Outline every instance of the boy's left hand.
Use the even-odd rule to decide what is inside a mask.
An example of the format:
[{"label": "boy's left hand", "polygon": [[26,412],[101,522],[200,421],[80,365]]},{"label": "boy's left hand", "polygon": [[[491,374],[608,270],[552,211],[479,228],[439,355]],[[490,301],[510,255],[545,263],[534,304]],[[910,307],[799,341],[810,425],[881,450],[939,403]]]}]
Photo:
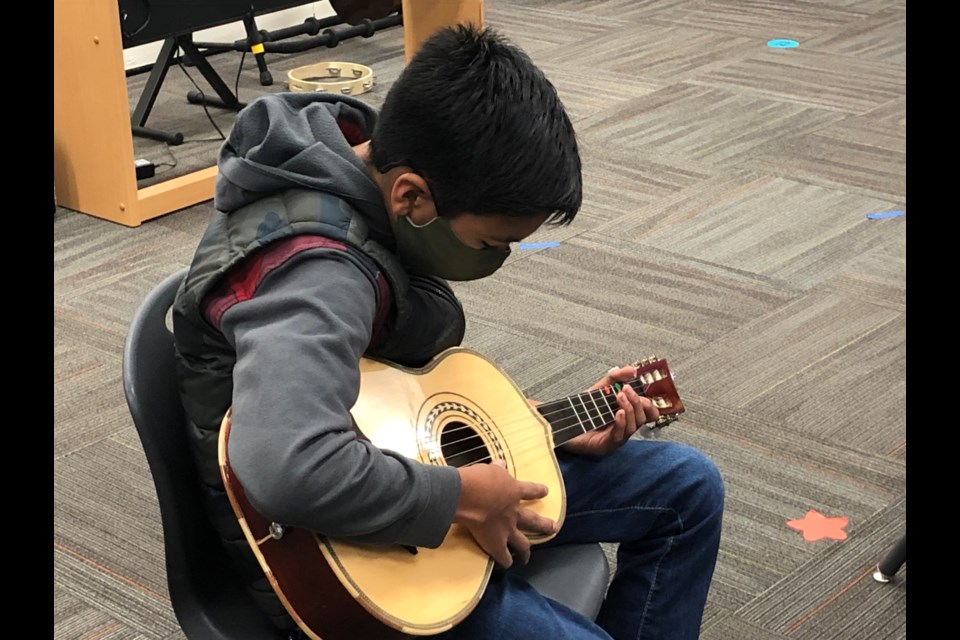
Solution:
[{"label": "boy's left hand", "polygon": [[[614,423],[608,426],[579,435],[561,446],[563,450],[582,455],[603,456],[617,449],[633,435],[642,425],[655,421],[659,416],[659,412],[649,398],[639,395],[630,385],[626,385],[616,394],[620,409],[616,411]],[[612,369],[599,381],[588,389],[594,390],[619,382],[625,382],[634,378],[637,371],[636,367],[621,367]]]}]

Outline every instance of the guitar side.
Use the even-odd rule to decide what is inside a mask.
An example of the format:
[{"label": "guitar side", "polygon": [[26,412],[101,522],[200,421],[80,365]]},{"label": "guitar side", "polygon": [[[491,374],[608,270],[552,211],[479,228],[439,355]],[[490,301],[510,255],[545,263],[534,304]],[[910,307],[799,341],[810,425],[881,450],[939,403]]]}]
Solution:
[{"label": "guitar side", "polygon": [[311,640],[347,640],[358,637],[366,637],[390,640],[408,637],[395,629],[384,625],[370,614],[343,586],[340,578],[329,564],[321,550],[321,538],[306,529],[278,527],[258,513],[249,502],[242,486],[233,473],[229,463],[227,448],[231,426],[231,411],[227,411],[222,423],[218,445],[221,475],[225,490],[244,535],[273,589],[289,614]]}]

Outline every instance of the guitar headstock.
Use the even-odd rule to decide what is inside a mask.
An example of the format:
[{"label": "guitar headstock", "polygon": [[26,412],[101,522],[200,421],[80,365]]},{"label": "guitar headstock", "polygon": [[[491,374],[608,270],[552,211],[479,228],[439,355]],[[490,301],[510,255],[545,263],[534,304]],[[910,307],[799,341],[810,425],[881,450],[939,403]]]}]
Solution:
[{"label": "guitar headstock", "polygon": [[685,408],[675,386],[674,379],[666,360],[658,357],[650,357],[631,364],[636,370],[635,378],[640,386],[639,393],[651,399],[655,407],[659,410],[660,416],[649,428],[658,429],[679,419],[679,414],[684,412]]}]

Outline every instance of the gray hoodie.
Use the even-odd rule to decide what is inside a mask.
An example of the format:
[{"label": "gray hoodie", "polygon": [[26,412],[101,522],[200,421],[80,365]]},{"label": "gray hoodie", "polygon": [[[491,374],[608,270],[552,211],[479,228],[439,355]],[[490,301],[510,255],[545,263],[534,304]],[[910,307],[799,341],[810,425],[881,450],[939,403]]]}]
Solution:
[{"label": "gray hoodie", "polygon": [[[222,317],[220,328],[237,353],[230,448],[231,465],[253,506],[268,518],[289,525],[306,527],[324,534],[369,543],[435,547],[441,543],[451,523],[461,488],[457,469],[425,465],[380,449],[355,436],[349,411],[358,396],[360,360],[370,342],[377,299],[369,278],[338,250],[321,248],[302,252],[262,280],[253,297],[230,308]],[[309,187],[333,193],[350,202],[367,219],[372,235],[391,247],[392,237],[381,193],[352,147],[370,135],[377,114],[359,100],[319,93],[279,93],[258,98],[241,112],[220,154],[215,206],[227,213],[262,196],[291,187]]]}]

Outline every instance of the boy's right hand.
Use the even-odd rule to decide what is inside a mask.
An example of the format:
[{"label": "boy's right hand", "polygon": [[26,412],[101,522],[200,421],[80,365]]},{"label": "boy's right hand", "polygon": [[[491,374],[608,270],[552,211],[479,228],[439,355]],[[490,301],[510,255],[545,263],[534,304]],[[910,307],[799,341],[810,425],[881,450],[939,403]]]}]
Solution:
[{"label": "boy's right hand", "polygon": [[458,469],[461,479],[461,495],[453,521],[466,527],[481,548],[486,552],[502,567],[510,567],[515,559],[511,552],[525,565],[530,557],[530,541],[524,533],[551,534],[556,531],[556,523],[522,506],[521,501],[544,498],[549,490],[545,485],[526,481],[518,481],[508,473],[502,460],[487,464],[476,464]]}]

